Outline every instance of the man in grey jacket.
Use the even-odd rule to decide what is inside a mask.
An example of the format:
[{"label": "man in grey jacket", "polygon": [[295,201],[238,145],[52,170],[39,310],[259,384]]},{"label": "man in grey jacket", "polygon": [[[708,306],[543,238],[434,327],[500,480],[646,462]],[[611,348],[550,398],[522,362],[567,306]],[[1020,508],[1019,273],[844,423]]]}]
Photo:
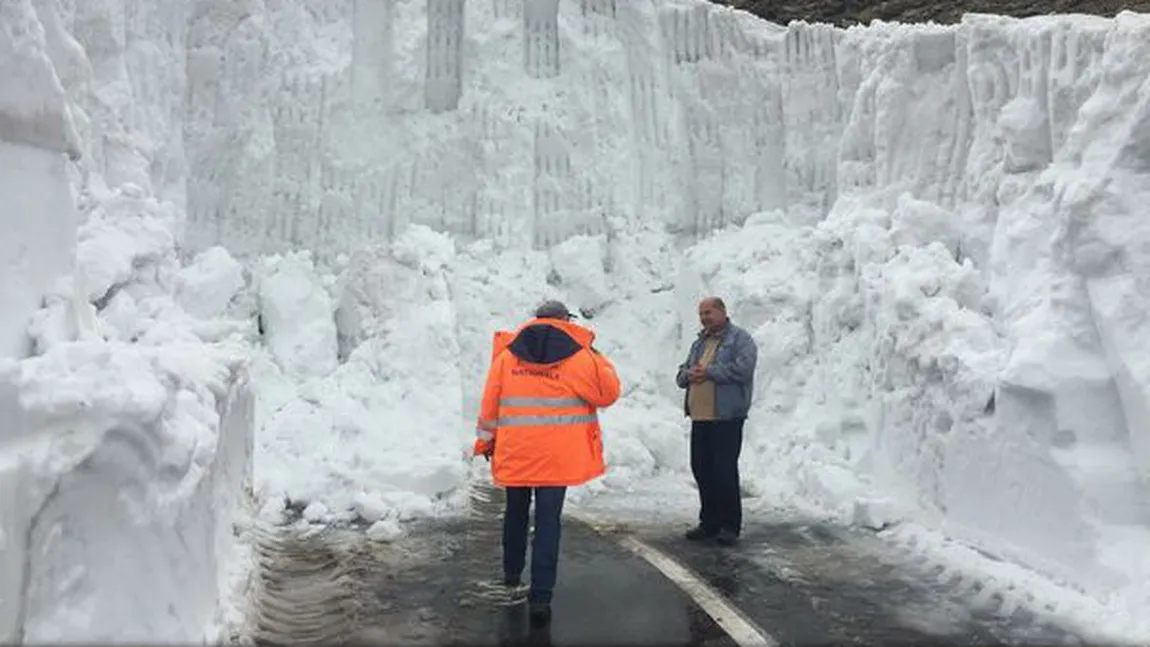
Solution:
[{"label": "man in grey jacket", "polygon": [[699,525],[686,533],[689,540],[714,539],[722,545],[734,545],[742,530],[741,489],[738,462],[741,451],[744,424],[752,399],[754,373],[757,361],[757,347],[750,333],[730,322],[724,302],[719,297],[708,297],[699,303],[699,314],[702,330],[690,348],[686,361],[679,366],[676,379],[678,386],[686,390],[684,401],[685,414],[691,418],[691,466],[700,496]]}]

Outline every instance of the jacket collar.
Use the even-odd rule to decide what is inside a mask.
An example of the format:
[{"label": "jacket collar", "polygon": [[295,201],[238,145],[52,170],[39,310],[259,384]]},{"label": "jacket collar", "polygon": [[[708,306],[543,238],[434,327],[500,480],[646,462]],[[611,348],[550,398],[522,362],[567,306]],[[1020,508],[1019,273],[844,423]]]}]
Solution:
[{"label": "jacket collar", "polygon": [[548,325],[560,329],[569,335],[581,346],[585,348],[590,348],[595,338],[595,333],[588,329],[572,322],[558,319],[546,318],[533,318],[520,326],[517,332],[531,326],[540,325]]},{"label": "jacket collar", "polygon": [[[728,318],[726,324],[716,332],[714,336],[719,339],[725,338],[730,331],[734,323]],[[708,337],[708,332],[704,329],[700,329],[697,334],[698,339],[704,339]]]}]

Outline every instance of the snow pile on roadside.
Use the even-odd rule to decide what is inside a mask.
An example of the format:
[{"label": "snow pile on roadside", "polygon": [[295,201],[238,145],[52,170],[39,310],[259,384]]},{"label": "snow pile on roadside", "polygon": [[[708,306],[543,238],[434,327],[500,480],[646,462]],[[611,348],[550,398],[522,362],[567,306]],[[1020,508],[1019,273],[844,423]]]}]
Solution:
[{"label": "snow pile on roadside", "polygon": [[[661,251],[646,249],[640,236],[614,246],[601,236],[577,237],[548,251],[499,251],[489,240],[464,245],[420,225],[402,231],[394,243],[357,250],[334,271],[321,269],[306,253],[266,258],[255,273],[253,290],[268,350],[255,360],[254,379],[259,396],[256,472],[258,496],[268,502],[268,519],[280,519],[287,503],[301,508],[308,520],[345,522],[357,518],[399,530],[398,522],[455,510],[470,470],[463,458],[474,438],[474,423],[490,356],[493,331],[518,327],[542,299],[559,298],[590,317],[581,321],[599,335],[595,345],[619,364],[627,396],[603,414],[608,461],[613,465],[611,476],[587,489],[625,489],[662,470],[680,471],[685,463],[684,432],[677,407],[658,395],[652,375],[665,372],[670,356],[659,357],[651,367],[637,361],[678,329],[665,327],[674,295],[660,288]],[[606,272],[610,254],[628,254],[633,269],[616,274]],[[638,338],[631,332],[645,326],[659,334]]]},{"label": "snow pile on roadside", "polygon": [[[236,538],[249,485],[254,404],[247,383],[247,322],[193,319],[175,303],[176,286],[194,283],[181,273],[167,222],[173,210],[127,187],[102,199],[78,234],[76,276],[48,295],[46,308],[36,313],[30,325],[36,356],[6,364],[0,375],[9,393],[5,408],[14,423],[5,443],[3,472],[19,490],[6,514],[7,551],[23,570],[6,574],[6,586],[21,586],[20,613],[5,630],[28,641],[153,639],[158,635],[195,641],[225,629],[220,604],[235,583]],[[224,302],[230,284],[225,282],[213,299]],[[215,252],[218,265],[230,258]],[[61,530],[67,540],[51,540]]]},{"label": "snow pile on roadside", "polygon": [[[760,346],[760,367],[743,466],[748,488],[766,508],[788,507],[880,529],[903,520],[916,521],[900,532],[923,537],[907,545],[949,555],[933,537],[939,531],[1044,574],[997,568],[984,558],[956,557],[955,568],[995,573],[994,584],[1035,585],[1065,613],[1088,626],[1095,611],[1108,617],[1107,637],[1146,636],[1148,628],[1135,611],[1147,597],[1142,583],[1127,575],[1146,565],[1132,547],[1146,537],[1145,519],[1133,496],[1141,488],[1125,466],[1130,462],[1111,411],[1090,399],[1116,405],[1098,358],[1059,337],[1075,319],[1033,319],[1034,306],[1002,312],[1003,291],[1014,279],[982,270],[960,250],[947,230],[928,226],[940,222],[937,206],[902,195],[892,202],[866,197],[840,199],[827,219],[810,228],[779,225],[779,214],[761,214],[690,249],[685,265],[692,297],[709,292],[724,295],[738,322],[753,332]],[[1071,401],[1095,411],[1088,425]],[[1062,352],[1026,355],[1042,344]],[[1047,284],[1060,291],[1072,287],[1056,278]],[[1051,585],[1051,578],[1089,595]],[[1073,429],[1080,429],[1082,448],[1076,448]],[[1037,279],[1027,289],[1042,289],[1046,279]],[[1090,331],[1072,333],[1089,344]],[[1049,398],[1067,402],[1051,410]]]},{"label": "snow pile on roadside", "polygon": [[[181,132],[182,4],[162,1],[148,6],[160,19],[126,23],[122,8],[107,2],[84,3],[65,13],[60,3],[17,0],[0,8],[0,172],[5,244],[0,253],[5,270],[0,371],[0,415],[8,422],[0,441],[0,640],[20,642],[165,640],[195,642],[220,640],[234,617],[227,605],[243,594],[242,546],[238,542],[250,477],[253,403],[247,383],[247,323],[217,319],[236,291],[236,265],[223,250],[211,250],[193,266],[207,274],[184,273],[176,257],[184,214],[178,179],[182,150],[166,139]],[[179,306],[198,301],[194,317]]]},{"label": "snow pile on roadside", "polygon": [[[258,270],[255,282],[268,352],[256,362],[255,375],[260,402],[256,492],[277,510],[287,501],[305,503],[309,520],[348,520],[356,515],[373,524],[429,515],[449,503],[465,472],[461,456],[466,429],[463,419],[454,308],[448,297],[444,260],[404,249],[427,241],[400,240],[393,246],[357,250],[339,281],[321,279],[307,254],[268,258]],[[340,362],[340,339],[346,356]]]}]

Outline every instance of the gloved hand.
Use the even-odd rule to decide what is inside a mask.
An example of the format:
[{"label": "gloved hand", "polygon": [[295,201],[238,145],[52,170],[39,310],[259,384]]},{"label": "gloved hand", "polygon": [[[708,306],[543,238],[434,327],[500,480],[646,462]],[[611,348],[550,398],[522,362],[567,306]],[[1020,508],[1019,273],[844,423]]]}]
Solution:
[{"label": "gloved hand", "polygon": [[490,461],[494,451],[494,440],[485,441],[481,440],[476,440],[473,449],[472,455],[475,456],[483,455],[488,461]]}]

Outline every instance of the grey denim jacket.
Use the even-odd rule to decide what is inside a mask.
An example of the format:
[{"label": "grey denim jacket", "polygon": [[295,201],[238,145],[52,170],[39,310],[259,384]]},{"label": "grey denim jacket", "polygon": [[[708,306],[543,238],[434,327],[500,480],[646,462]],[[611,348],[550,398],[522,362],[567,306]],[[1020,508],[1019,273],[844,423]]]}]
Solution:
[{"label": "grey denim jacket", "polygon": [[[755,370],[757,362],[757,346],[749,332],[729,322],[723,331],[715,356],[706,369],[706,377],[715,383],[715,409],[717,418],[723,420],[746,419],[751,404]],[[689,388],[688,369],[699,361],[704,348],[705,334],[701,332],[690,348],[686,361],[678,367],[676,381],[679,388],[685,389]],[[684,414],[689,416],[687,392],[684,396]]]}]

